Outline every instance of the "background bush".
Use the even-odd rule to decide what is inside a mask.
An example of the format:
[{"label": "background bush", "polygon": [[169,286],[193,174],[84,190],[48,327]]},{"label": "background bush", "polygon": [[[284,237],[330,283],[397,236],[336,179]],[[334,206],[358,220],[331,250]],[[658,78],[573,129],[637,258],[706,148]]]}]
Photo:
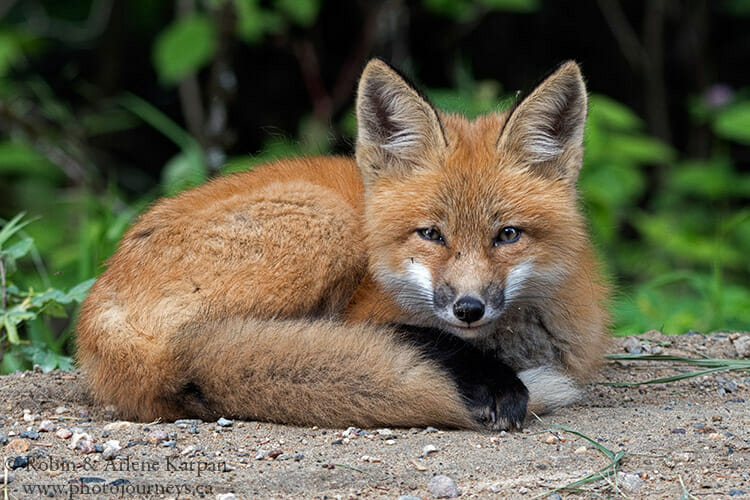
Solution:
[{"label": "background bush", "polygon": [[750,325],[750,45],[750,0],[587,0],[576,2],[521,0],[322,1],[318,0],[178,0],[173,3],[144,0],[11,0],[0,5],[0,214],[6,239],[0,243],[1,289],[0,353],[4,372],[40,363],[45,369],[68,366],[72,347],[70,314],[133,218],[158,196],[173,194],[218,175],[246,169],[272,158],[306,153],[351,153],[355,128],[352,106],[355,82],[367,58],[379,54],[422,83],[437,107],[472,115],[505,108],[563,60],[573,58],[581,63],[591,92],[585,164],[580,183],[596,242],[616,285],[614,332],[624,334],[655,328],[666,332],[747,330]]}]

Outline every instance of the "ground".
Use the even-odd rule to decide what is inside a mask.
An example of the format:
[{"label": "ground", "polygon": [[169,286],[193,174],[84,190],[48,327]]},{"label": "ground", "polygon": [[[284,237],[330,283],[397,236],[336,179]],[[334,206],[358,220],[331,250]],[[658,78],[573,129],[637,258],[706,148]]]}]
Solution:
[{"label": "ground", "polygon": [[[302,428],[255,422],[220,422],[137,423],[117,422],[110,409],[91,405],[78,372],[23,373],[0,377],[0,442],[8,466],[0,480],[0,492],[8,499],[45,498],[229,498],[220,495],[231,491],[238,498],[377,498],[396,499],[404,495],[425,499],[436,498],[437,490],[430,491],[430,479],[439,474],[454,480],[462,498],[606,498],[750,498],[750,372],[722,372],[665,384],[626,387],[590,384],[581,403],[538,420],[530,419],[522,432],[484,433],[430,429],[386,429],[374,430]],[[667,336],[651,332],[636,339],[672,355],[736,358],[738,354],[728,334]],[[598,381],[641,381],[688,371],[684,364],[635,362],[607,362]],[[565,426],[587,436],[613,452],[625,452],[618,476],[581,486],[579,491],[550,492],[606,466],[611,460],[586,439],[553,426]],[[614,349],[622,352],[623,341],[618,338]],[[630,339],[631,350],[641,345]]]}]

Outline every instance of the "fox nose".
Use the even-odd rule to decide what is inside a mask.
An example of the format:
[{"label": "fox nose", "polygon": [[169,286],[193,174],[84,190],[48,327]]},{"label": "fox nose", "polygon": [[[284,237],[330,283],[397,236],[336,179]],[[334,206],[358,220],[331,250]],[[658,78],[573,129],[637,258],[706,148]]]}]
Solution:
[{"label": "fox nose", "polygon": [[484,303],[478,299],[468,296],[460,298],[454,305],[453,308],[454,314],[456,318],[467,323],[471,323],[481,319],[484,313],[485,309]]}]

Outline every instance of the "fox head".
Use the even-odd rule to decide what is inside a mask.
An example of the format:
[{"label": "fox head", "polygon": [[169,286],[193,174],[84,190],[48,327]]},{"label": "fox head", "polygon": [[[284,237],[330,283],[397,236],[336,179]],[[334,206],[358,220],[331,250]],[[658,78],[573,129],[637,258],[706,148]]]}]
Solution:
[{"label": "fox head", "polygon": [[458,115],[440,113],[394,69],[376,58],[367,65],[360,80],[356,107],[358,124],[356,155],[365,188],[365,227],[372,277],[399,303],[409,321],[450,331],[467,339],[485,334],[510,308],[556,300],[566,280],[575,279],[575,261],[589,248],[585,222],[579,213],[576,182],[582,163],[587,94],[579,68],[573,61],[564,64],[510,111],[482,116],[472,122]]}]

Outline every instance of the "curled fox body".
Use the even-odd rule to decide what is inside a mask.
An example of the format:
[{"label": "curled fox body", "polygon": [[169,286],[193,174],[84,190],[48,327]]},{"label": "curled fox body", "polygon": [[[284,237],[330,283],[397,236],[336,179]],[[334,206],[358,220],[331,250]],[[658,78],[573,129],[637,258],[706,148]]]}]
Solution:
[{"label": "curled fox body", "polygon": [[372,60],[365,69],[358,88],[356,159],[325,157],[283,160],[248,172],[219,179],[156,204],[133,225],[91,291],[78,317],[77,357],[97,402],[116,405],[124,417],[141,420],[223,416],[306,425],[409,426],[437,425],[472,429],[485,423],[497,428],[518,426],[527,408],[540,413],[570,403],[598,364],[606,343],[605,287],[601,281],[578,204],[576,182],[582,162],[587,93],[576,63],[564,64],[512,110],[471,120],[437,111],[404,78],[380,60]]}]

